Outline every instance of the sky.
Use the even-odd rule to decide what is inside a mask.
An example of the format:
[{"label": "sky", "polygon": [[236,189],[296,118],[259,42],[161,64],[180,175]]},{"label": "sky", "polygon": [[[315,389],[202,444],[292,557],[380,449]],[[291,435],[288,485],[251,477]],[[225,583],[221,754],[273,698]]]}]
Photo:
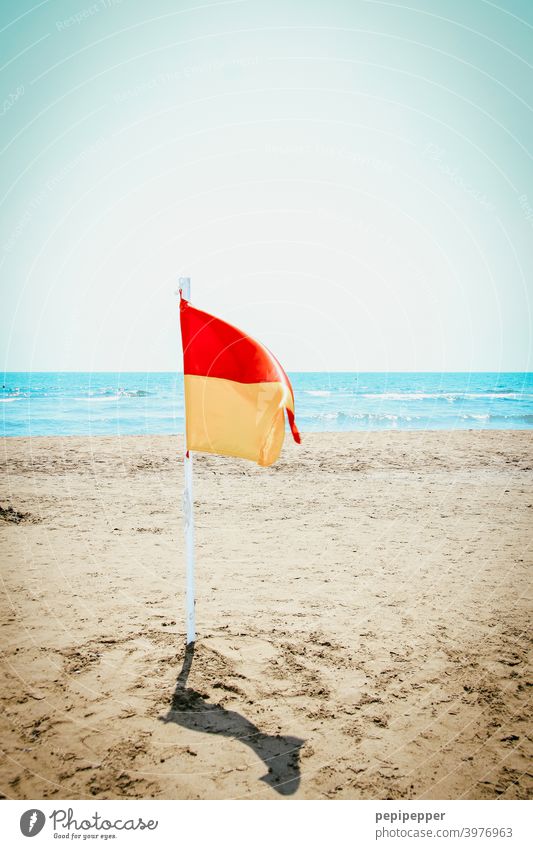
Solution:
[{"label": "sky", "polygon": [[267,345],[289,371],[524,371],[531,366],[531,301],[533,270],[533,4],[527,0],[407,0],[232,0],[223,3],[188,0],[4,0],[0,5],[0,80],[0,172],[0,363],[5,370],[181,370],[176,290],[179,276],[191,277],[192,303],[241,327]]}]

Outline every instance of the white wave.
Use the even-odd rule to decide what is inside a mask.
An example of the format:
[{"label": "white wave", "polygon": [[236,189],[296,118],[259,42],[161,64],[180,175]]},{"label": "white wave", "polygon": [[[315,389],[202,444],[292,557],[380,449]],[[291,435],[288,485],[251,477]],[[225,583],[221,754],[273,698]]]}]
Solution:
[{"label": "white wave", "polygon": [[408,420],[420,418],[416,416],[403,417],[391,414],[356,413],[347,414],[341,411],[339,412],[331,412],[318,414],[304,415],[303,418],[314,420],[363,421],[396,421],[399,419],[404,419]]},{"label": "white wave", "polygon": [[97,396],[92,396],[78,397],[71,399],[75,401],[86,402],[101,402],[114,401],[119,399],[124,396],[120,394],[118,394],[111,396],[105,395]]},{"label": "white wave", "polygon": [[512,400],[517,398],[526,397],[530,396],[524,396],[520,393],[513,392],[505,393],[489,392],[484,393],[466,393],[456,396],[468,399],[508,399]]},{"label": "white wave", "polygon": [[445,396],[438,394],[431,394],[412,392],[397,392],[399,393],[391,392],[386,393],[366,393],[361,396],[367,398],[389,400],[422,400],[428,398],[440,398]]},{"label": "white wave", "polygon": [[424,400],[429,399],[453,401],[463,399],[467,400],[480,399],[490,400],[495,399],[507,399],[511,400],[519,398],[527,399],[533,396],[523,394],[515,392],[502,393],[490,392],[473,393],[453,392],[423,393],[421,392],[388,392],[384,393],[366,393],[361,396],[370,399],[397,400],[397,401],[418,400]]},{"label": "white wave", "polygon": [[312,396],[316,396],[318,397],[329,396],[332,392],[328,390],[304,390],[305,394]]}]

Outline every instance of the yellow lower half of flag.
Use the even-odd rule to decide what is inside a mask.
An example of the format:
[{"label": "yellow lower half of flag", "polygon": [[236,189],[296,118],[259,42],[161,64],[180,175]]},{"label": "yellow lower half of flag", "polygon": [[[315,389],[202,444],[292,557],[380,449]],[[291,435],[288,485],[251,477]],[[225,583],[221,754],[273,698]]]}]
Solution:
[{"label": "yellow lower half of flag", "polygon": [[212,453],[238,457],[254,461],[263,466],[272,465],[280,455],[285,432],[284,406],[294,409],[291,394],[281,382],[245,383],[219,378],[190,375],[185,376],[186,432],[188,450]]}]

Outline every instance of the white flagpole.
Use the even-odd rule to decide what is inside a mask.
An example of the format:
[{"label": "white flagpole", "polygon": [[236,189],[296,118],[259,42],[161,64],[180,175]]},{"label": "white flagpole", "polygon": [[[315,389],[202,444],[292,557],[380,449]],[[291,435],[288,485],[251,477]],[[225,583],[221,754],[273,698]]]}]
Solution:
[{"label": "white flagpole", "polygon": [[[189,645],[195,642],[196,637],[195,628],[195,592],[194,569],[194,523],[193,500],[193,462],[192,453],[187,451],[186,430],[185,387],[184,385],[184,482],[183,504],[186,551],[186,644]],[[184,298],[190,302],[190,277],[181,277],[178,282]]]}]

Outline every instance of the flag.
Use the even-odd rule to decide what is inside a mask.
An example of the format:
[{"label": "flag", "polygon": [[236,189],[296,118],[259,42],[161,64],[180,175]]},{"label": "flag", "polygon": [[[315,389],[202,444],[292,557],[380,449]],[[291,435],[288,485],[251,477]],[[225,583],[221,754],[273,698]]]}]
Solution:
[{"label": "flag", "polygon": [[285,425],[284,415],[285,409],[294,440],[299,443],[300,437],[294,418],[294,395],[289,379],[279,362],[269,350],[237,328],[192,306],[187,300],[180,297],[180,320],[183,349],[187,450],[198,451],[237,457],[254,461],[263,466],[269,466],[278,459],[284,441]]}]

